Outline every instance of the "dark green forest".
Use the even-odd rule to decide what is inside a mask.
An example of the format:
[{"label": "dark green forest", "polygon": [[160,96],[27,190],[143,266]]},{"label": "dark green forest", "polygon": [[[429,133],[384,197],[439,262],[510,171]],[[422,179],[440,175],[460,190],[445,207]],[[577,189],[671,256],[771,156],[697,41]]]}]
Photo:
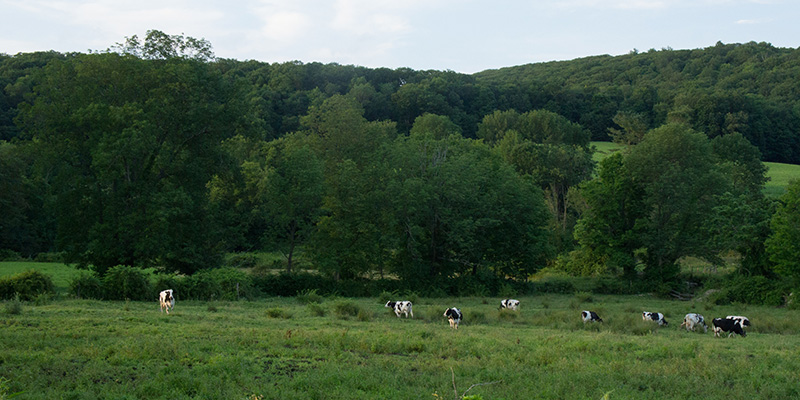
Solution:
[{"label": "dark green forest", "polygon": [[[150,267],[186,274],[222,265],[225,253],[265,250],[284,254],[278,267],[289,273],[311,268],[335,280],[395,277],[417,288],[464,275],[521,281],[545,267],[575,275],[612,276],[650,286],[679,281],[679,259],[690,255],[721,265],[723,254],[737,254],[737,275],[794,280],[800,275],[799,189],[796,181],[781,199],[764,197],[765,161],[800,164],[800,50],[776,48],[767,43],[721,44],[694,50],[664,49],[511,67],[468,75],[447,71],[423,71],[298,62],[274,63],[214,58],[209,42],[150,30],[146,38],[133,37],[104,51],[77,53],[42,52],[0,56],[0,251],[7,257],[56,253],[101,275],[114,266]],[[596,165],[590,141],[615,141],[625,148]]]}]

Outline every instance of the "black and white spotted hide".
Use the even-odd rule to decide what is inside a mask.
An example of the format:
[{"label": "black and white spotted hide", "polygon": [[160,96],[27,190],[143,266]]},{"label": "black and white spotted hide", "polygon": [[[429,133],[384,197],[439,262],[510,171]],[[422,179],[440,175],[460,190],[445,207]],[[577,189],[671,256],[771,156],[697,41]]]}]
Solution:
[{"label": "black and white spotted hide", "polygon": [[739,316],[729,315],[731,316],[726,316],[726,319],[732,319],[730,320],[738,321],[741,327],[743,328],[751,326],[750,322],[748,318],[743,316]]},{"label": "black and white spotted hide", "polygon": [[394,312],[398,318],[403,314],[408,318],[409,316],[413,317],[412,302],[408,301],[398,301],[396,302],[390,301],[386,303],[385,307],[393,309]]},{"label": "black and white spotted hide", "polygon": [[500,309],[511,309],[509,310],[517,311],[520,303],[519,300],[511,299],[505,299],[500,301]]},{"label": "black and white spotted hide", "polygon": [[746,337],[746,333],[743,328],[739,320],[730,319],[726,318],[714,318],[712,322],[714,334],[715,337],[721,337],[721,333],[724,332],[728,333],[728,337],[734,334],[738,334],[743,337]]},{"label": "black and white spotted hide", "polygon": [[167,315],[174,307],[175,301],[172,288],[167,290],[161,291],[159,295],[159,300],[162,313],[166,310]]},{"label": "black and white spotted hide", "polygon": [[457,308],[448,308],[443,315],[448,318],[449,323],[451,328],[458,329],[459,324],[463,319],[463,315],[461,311]]},{"label": "black and white spotted hide", "polygon": [[593,311],[589,311],[585,310],[581,312],[581,313],[583,321],[584,324],[588,322],[603,322],[603,320]]},{"label": "black and white spotted hide", "polygon": [[701,325],[703,326],[705,332],[707,332],[707,326],[702,315],[694,313],[688,313],[685,317],[681,327],[685,327],[687,331],[694,331],[696,326]]},{"label": "black and white spotted hide", "polygon": [[664,326],[668,325],[668,323],[665,319],[663,314],[662,313],[652,312],[646,312],[646,311],[642,313],[642,317],[644,321],[652,321],[656,322],[659,326]]}]

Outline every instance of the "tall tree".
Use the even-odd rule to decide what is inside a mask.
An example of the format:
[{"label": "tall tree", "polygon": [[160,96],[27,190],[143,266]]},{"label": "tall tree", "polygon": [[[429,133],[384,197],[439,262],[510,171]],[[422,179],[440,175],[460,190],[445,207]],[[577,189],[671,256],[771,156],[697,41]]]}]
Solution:
[{"label": "tall tree", "polygon": [[247,182],[255,184],[257,196],[257,207],[261,209],[266,220],[264,224],[267,228],[265,236],[269,242],[278,245],[286,257],[286,272],[293,272],[294,255],[298,245],[304,244],[313,232],[316,223],[320,216],[324,189],[323,164],[312,150],[306,138],[298,133],[269,143],[264,168],[260,167],[255,163],[244,163],[243,168]]},{"label": "tall tree", "polygon": [[38,160],[41,173],[51,177],[57,200],[58,238],[59,247],[68,251],[70,261],[93,265],[100,273],[117,264],[145,266],[158,265],[166,269],[190,273],[198,268],[214,265],[218,258],[216,228],[209,219],[206,184],[217,166],[219,144],[222,139],[235,133],[239,116],[237,92],[209,64],[190,59],[143,60],[133,56],[108,53],[82,55],[66,61],[52,62],[44,69],[32,102],[24,108],[19,120],[43,156]]},{"label": "tall tree", "polygon": [[716,254],[704,236],[702,227],[712,213],[714,196],[721,194],[727,187],[727,177],[715,166],[710,144],[705,135],[698,133],[683,125],[672,124],[660,127],[648,133],[639,145],[635,146],[628,157],[627,164],[633,180],[644,187],[643,205],[646,211],[645,216],[637,221],[637,226],[641,229],[643,246],[646,250],[645,260],[647,267],[644,274],[656,280],[671,280],[679,271],[676,263],[682,256],[693,255],[710,258]]},{"label": "tall tree", "polygon": [[771,222],[772,233],[766,241],[766,249],[770,260],[773,264],[774,271],[780,275],[789,279],[795,285],[800,283],[800,259],[798,255],[800,251],[800,180],[793,180],[789,185],[785,194],[781,196],[779,204]]}]

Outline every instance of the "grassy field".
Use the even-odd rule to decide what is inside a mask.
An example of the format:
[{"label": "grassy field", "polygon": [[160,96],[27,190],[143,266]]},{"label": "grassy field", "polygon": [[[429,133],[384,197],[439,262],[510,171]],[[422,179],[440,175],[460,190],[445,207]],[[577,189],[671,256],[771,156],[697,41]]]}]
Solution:
[{"label": "grassy field", "polygon": [[[764,194],[771,197],[778,197],[785,193],[785,189],[791,180],[796,179],[800,179],[800,165],[764,162],[768,169],[767,175],[770,179],[766,184],[764,190]],[[593,157],[594,161],[598,162],[610,155],[622,149],[622,146],[611,142],[591,142],[597,149]]]},{"label": "grassy field", "polygon": [[56,291],[57,295],[64,296],[67,294],[70,281],[81,273],[81,271],[70,266],[60,263],[21,262],[0,262],[0,277],[10,276],[33,269],[37,270],[48,275],[52,278]]},{"label": "grassy field", "polygon": [[777,197],[783,194],[790,181],[800,179],[800,165],[786,164],[766,162],[765,164],[768,168],[767,176],[770,177],[770,181],[765,185],[764,193],[769,196]]},{"label": "grassy field", "polygon": [[[0,313],[0,397],[20,392],[17,399],[141,399],[145,398],[310,399],[453,399],[453,376],[460,395],[473,384],[497,382],[475,387],[468,394],[487,399],[602,399],[703,399],[799,398],[800,394],[800,324],[789,310],[758,307],[726,307],[632,296],[594,296],[580,293],[574,296],[554,295],[523,297],[520,312],[499,312],[496,298],[417,299],[413,319],[398,319],[377,299],[324,298],[321,303],[302,304],[294,298],[273,298],[250,302],[196,302],[179,300],[172,315],[161,314],[157,302],[120,302],[77,300],[59,300],[40,306],[25,304],[20,314]],[[714,338],[711,333],[689,333],[678,328],[684,314],[691,311],[702,313],[709,319],[734,313],[749,316],[754,324],[746,338]],[[459,306],[466,315],[460,330],[451,330],[441,313],[449,306]],[[664,312],[671,324],[663,329],[641,320],[642,310]],[[584,326],[578,317],[582,309],[596,310],[606,322]]]}]

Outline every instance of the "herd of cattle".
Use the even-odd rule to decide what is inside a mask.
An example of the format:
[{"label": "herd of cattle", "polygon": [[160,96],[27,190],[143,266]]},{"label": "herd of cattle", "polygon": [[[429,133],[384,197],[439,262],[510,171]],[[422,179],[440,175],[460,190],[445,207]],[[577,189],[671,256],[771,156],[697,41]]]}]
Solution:
[{"label": "herd of cattle", "polygon": [[[746,336],[745,327],[751,326],[748,317],[738,316],[728,316],[724,318],[716,318],[712,320],[714,337],[720,337],[723,332],[728,333],[728,337],[735,334]],[[404,315],[413,317],[412,302],[408,301],[389,301],[384,306],[393,310],[397,317]],[[695,331],[696,326],[702,326],[706,333],[708,328],[702,315],[695,313],[689,313],[684,317],[684,321],[680,326],[685,327],[687,331]],[[443,315],[449,321],[451,328],[457,329],[463,318],[463,313],[457,308],[447,308]],[[644,311],[642,315],[643,320],[656,322],[660,327],[669,325],[662,313]],[[595,311],[583,310],[581,314],[584,324],[588,322],[604,322]],[[500,309],[518,310],[520,302],[515,299],[503,299],[500,303]]]},{"label": "herd of cattle", "polygon": [[[728,337],[735,334],[746,337],[745,327],[751,326],[748,318],[743,316],[728,316],[724,318],[714,318],[712,321],[714,337],[720,337],[723,332],[728,333]],[[402,315],[413,317],[413,305],[411,301],[388,301],[384,307],[392,309],[398,318]],[[687,331],[695,331],[696,326],[702,326],[707,333],[708,327],[703,316],[696,313],[688,313],[680,327],[685,327]],[[172,288],[160,292],[159,299],[161,311],[168,313],[174,308],[175,302],[174,294]],[[443,316],[447,318],[451,328],[456,329],[463,320],[463,314],[460,309],[453,307],[445,310]],[[660,326],[667,326],[668,323],[662,313],[644,311],[642,315],[642,320],[655,322]],[[604,322],[595,311],[583,310],[581,314],[584,325],[588,322]],[[502,299],[499,309],[508,309],[516,312],[519,308],[520,301],[515,299]]]}]

